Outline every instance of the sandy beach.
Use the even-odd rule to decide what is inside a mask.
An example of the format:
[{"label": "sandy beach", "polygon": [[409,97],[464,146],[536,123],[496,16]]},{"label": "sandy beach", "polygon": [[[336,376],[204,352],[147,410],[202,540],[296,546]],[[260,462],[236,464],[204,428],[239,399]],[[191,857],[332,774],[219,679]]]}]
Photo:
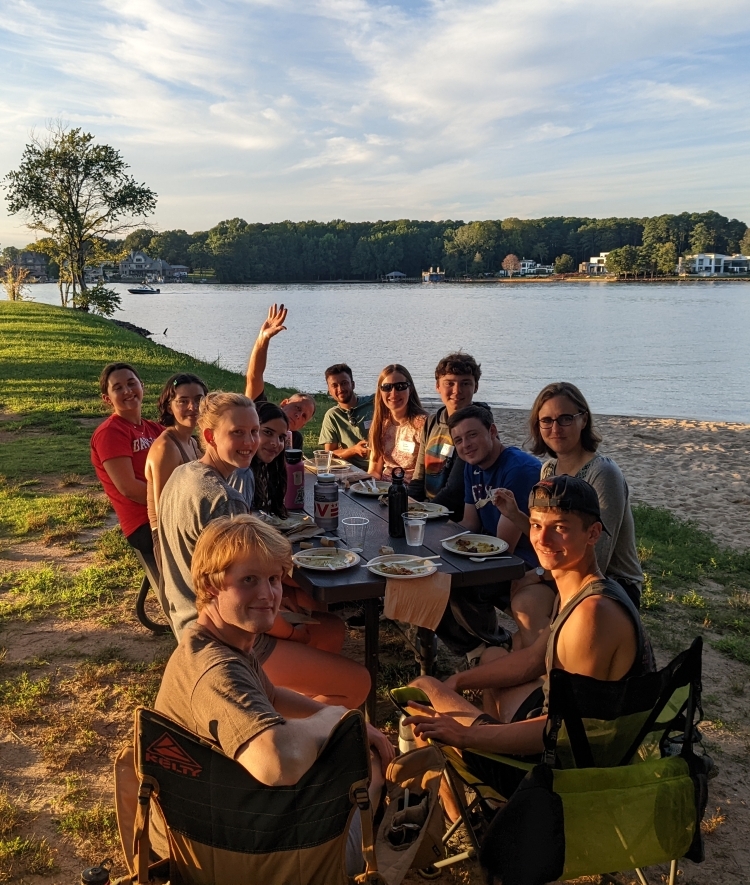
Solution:
[{"label": "sandy beach", "polygon": [[[681,518],[692,520],[723,545],[741,549],[750,549],[750,424],[707,422],[666,418],[647,418],[594,415],[595,424],[603,438],[599,451],[613,458],[619,465],[630,487],[632,502],[667,508]],[[493,408],[501,440],[506,444],[521,445],[527,438],[527,412],[522,410]]]}]

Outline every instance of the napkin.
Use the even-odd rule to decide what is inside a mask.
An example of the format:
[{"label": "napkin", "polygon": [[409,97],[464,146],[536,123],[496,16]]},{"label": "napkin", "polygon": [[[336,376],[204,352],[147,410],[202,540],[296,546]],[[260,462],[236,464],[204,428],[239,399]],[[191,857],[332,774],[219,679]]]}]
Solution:
[{"label": "napkin", "polygon": [[299,529],[293,531],[286,534],[287,539],[292,543],[302,540],[309,539],[325,533],[323,529],[319,528],[316,524],[314,524],[300,526]]},{"label": "napkin", "polygon": [[449,600],[451,581],[451,575],[439,572],[422,578],[403,580],[392,578],[386,581],[384,613],[387,618],[400,621],[435,630],[441,619]]}]

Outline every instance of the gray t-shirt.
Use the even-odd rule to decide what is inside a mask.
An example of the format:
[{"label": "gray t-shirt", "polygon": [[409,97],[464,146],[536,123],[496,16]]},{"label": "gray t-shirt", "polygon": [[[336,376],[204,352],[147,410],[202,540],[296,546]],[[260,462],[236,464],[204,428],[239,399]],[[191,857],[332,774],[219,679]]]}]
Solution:
[{"label": "gray t-shirt", "polygon": [[255,491],[255,480],[254,473],[251,467],[245,468],[238,468],[230,475],[227,481],[230,486],[240,493],[247,506],[248,511],[252,510]]},{"label": "gray t-shirt", "polygon": [[[609,533],[602,532],[595,548],[598,566],[605,575],[616,580],[621,579],[642,588],[644,578],[637,552],[634,523],[630,502],[629,488],[618,465],[608,457],[597,454],[575,475],[591,485],[598,494],[602,520]],[[550,459],[543,464],[541,474],[542,479],[555,475],[557,459]]]},{"label": "gray t-shirt", "polygon": [[158,516],[158,529],[165,594],[168,601],[171,624],[178,640],[185,625],[197,616],[191,576],[191,562],[196,543],[204,527],[215,518],[246,513],[250,510],[241,494],[233,488],[212,468],[199,461],[195,461],[176,468],[166,483],[159,501]]},{"label": "gray t-shirt", "polygon": [[197,623],[191,623],[186,627],[179,644],[167,663],[155,705],[155,709],[217,746],[232,759],[244,743],[268,728],[286,721],[274,708],[275,691],[253,653],[246,654],[222,642]]},{"label": "gray t-shirt", "polygon": [[[373,416],[374,406],[374,395],[358,396],[357,404],[351,409],[345,409],[338,405],[328,410],[323,418],[319,439],[319,445],[336,444],[344,448],[348,448],[363,440],[367,440]],[[368,459],[354,456],[348,459],[352,464],[366,471],[369,465]]]}]

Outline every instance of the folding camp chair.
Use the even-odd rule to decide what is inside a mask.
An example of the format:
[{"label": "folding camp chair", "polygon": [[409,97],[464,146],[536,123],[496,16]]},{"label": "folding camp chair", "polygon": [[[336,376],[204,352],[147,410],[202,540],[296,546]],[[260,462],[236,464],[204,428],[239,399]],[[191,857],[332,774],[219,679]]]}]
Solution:
[{"label": "folding camp chair", "polygon": [[[482,846],[480,858],[487,871],[509,885],[604,873],[618,868],[616,858],[628,860],[624,869],[635,869],[642,883],[646,881],[639,866],[671,861],[670,885],[676,874],[676,857],[703,860],[699,825],[705,806],[705,782],[711,759],[693,753],[700,716],[702,639],[698,639],[660,672],[620,682],[604,682],[554,669],[550,676],[549,707],[543,759],[517,758],[470,750],[460,753],[443,746],[449,783],[462,816],[449,833],[463,823],[472,843],[471,856]],[[532,785],[549,794],[558,783],[569,792],[546,821],[559,839],[562,833],[564,864],[557,870],[558,855],[542,874],[552,877],[533,880],[533,858],[540,861],[540,848],[555,842],[545,827],[544,811],[537,808],[520,832],[512,823],[514,798],[519,787]],[[652,814],[646,823],[616,813],[652,788],[652,801],[662,804],[661,821]],[[616,800],[606,811],[596,811],[597,794],[589,795],[587,783],[596,783],[602,795],[618,777]],[[670,782],[680,797],[683,830],[678,832],[675,808],[663,805],[675,799],[663,785]],[[598,834],[604,856],[590,849],[596,840],[592,820],[605,829]],[[606,840],[614,835],[623,852],[607,851]],[[579,858],[575,857],[574,832],[583,828]],[[569,796],[576,793],[578,806]],[[473,798],[467,802],[467,789]]]},{"label": "folding camp chair", "polygon": [[[156,635],[164,635],[172,632],[168,616],[168,606],[160,582],[159,571],[154,557],[144,554],[138,550],[134,551],[144,571],[144,575],[136,602],[136,614],[140,623]],[[149,590],[153,590],[168,623],[160,623],[152,620],[146,610],[146,601]]]},{"label": "folding camp chair", "polygon": [[366,871],[355,880],[366,884],[383,882],[375,870],[371,810],[367,791],[370,775],[370,759],[364,721],[360,711],[348,711],[332,732],[312,768],[293,786],[272,787],[262,784],[213,745],[152,710],[140,708],[136,712],[135,768],[139,779],[138,806],[134,821],[121,820],[119,801],[118,818],[123,846],[138,883],[149,883],[151,806],[155,805],[166,826],[169,860],[169,880],[174,885],[228,885],[232,883],[291,882],[301,885],[348,883],[343,860],[349,826],[358,808],[361,813],[363,853],[366,861]]}]

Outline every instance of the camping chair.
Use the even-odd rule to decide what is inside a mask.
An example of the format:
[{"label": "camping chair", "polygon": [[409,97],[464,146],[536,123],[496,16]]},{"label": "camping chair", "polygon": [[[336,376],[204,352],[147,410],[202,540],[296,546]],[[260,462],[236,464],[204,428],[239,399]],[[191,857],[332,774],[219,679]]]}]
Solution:
[{"label": "camping chair", "polygon": [[[625,869],[635,869],[642,884],[646,882],[639,866],[671,861],[670,885],[674,883],[677,856],[702,861],[700,822],[706,805],[705,782],[711,759],[693,753],[700,716],[702,639],[698,639],[661,671],[621,682],[604,682],[554,669],[550,675],[549,708],[542,765],[533,756],[522,759],[483,752],[442,747],[446,760],[447,779],[461,814],[446,838],[463,824],[471,841],[470,857],[478,853],[485,869],[508,885],[521,884],[611,872],[623,861]],[[513,822],[518,787],[536,787],[548,797],[557,786],[572,793],[554,808],[546,821],[539,807],[520,829]],[[620,813],[642,792],[652,787],[654,804],[647,820],[633,820]],[[653,784],[672,782],[683,801],[680,821],[689,820],[680,833],[674,808],[653,811],[670,796]],[[613,807],[596,809],[601,796],[588,791],[593,782],[606,791],[606,780],[622,779]],[[556,843],[564,843],[539,879],[534,879],[531,858],[541,861],[540,847]],[[592,820],[605,829],[599,834],[604,856],[597,856],[590,846],[596,842]],[[622,847],[620,854],[610,849],[613,833]],[[416,699],[414,689],[398,689]],[[578,805],[571,797],[577,791]],[[467,802],[467,790],[474,797]]]},{"label": "camping chair", "polygon": [[[155,558],[144,554],[139,550],[133,549],[144,571],[144,575],[136,602],[136,614],[140,623],[156,635],[164,635],[172,632],[167,613],[168,609],[165,597],[160,585],[160,577]],[[150,589],[152,589],[167,619],[166,624],[156,622],[151,619],[146,611],[145,605],[147,596]]]},{"label": "camping chair", "polygon": [[[332,732],[312,768],[293,786],[272,787],[262,784],[237,763],[208,742],[152,710],[139,708],[136,712],[135,768],[139,782],[136,818],[123,809],[123,789],[117,783],[118,821],[125,854],[138,885],[149,882],[149,865],[152,860],[149,823],[154,806],[165,825],[169,859],[168,877],[172,885],[228,885],[232,883],[291,882],[307,885],[349,883],[344,867],[344,856],[349,826],[357,809],[361,811],[363,851],[367,870],[355,880],[366,884],[383,882],[375,870],[372,831],[372,817],[367,788],[370,776],[370,759],[363,715],[358,711],[348,711]],[[133,772],[133,765],[124,752],[116,764],[116,781]]]}]

